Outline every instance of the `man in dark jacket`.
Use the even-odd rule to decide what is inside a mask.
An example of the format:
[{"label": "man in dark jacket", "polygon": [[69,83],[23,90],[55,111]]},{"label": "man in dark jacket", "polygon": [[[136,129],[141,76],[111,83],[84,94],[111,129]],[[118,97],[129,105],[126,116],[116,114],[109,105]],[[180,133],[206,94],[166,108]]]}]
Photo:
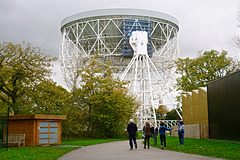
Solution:
[{"label": "man in dark jacket", "polygon": [[137,127],[135,123],[133,123],[133,119],[130,119],[130,123],[127,128],[127,130],[129,134],[129,139],[130,149],[132,150],[133,149],[133,145],[132,140],[133,140],[135,145],[135,149],[137,149],[136,135]]}]

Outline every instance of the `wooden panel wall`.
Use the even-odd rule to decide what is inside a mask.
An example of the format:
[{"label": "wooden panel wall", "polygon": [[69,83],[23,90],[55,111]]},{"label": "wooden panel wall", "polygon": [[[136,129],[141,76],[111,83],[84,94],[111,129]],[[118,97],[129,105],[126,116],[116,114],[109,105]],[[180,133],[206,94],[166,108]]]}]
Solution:
[{"label": "wooden panel wall", "polygon": [[[34,136],[34,121],[32,120],[25,120],[17,121],[13,120],[15,121],[9,121],[9,134],[21,134],[25,133],[25,145],[28,146],[33,146],[35,145]],[[17,144],[9,144],[9,146],[17,146]]]}]

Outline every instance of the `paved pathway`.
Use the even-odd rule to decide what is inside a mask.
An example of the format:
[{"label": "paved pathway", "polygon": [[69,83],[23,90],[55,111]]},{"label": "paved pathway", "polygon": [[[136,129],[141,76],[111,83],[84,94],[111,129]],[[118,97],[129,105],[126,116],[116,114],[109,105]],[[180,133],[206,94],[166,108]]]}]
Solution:
[{"label": "paved pathway", "polygon": [[129,150],[129,146],[128,141],[123,141],[106,143],[83,147],[79,149],[72,151],[60,158],[58,159],[61,160],[221,160],[217,158],[213,158],[202,156],[196,155],[177,152],[167,150],[163,150],[151,147],[150,149],[143,149],[143,144],[141,144],[142,140],[138,140],[138,148],[139,149]]}]

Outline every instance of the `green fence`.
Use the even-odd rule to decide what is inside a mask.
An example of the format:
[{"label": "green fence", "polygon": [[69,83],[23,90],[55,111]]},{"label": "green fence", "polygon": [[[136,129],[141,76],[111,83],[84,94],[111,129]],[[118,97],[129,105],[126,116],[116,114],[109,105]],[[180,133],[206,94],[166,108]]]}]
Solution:
[{"label": "green fence", "polygon": [[0,112],[0,152],[5,151],[9,150],[8,149],[8,132],[9,116],[9,108],[7,112]]}]

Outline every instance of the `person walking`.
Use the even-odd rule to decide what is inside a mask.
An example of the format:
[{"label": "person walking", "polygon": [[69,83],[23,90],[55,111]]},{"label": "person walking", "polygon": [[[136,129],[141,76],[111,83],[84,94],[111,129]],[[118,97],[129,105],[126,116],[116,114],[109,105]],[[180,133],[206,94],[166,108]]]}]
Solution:
[{"label": "person walking", "polygon": [[151,136],[152,136],[151,131],[150,125],[148,121],[146,121],[145,124],[144,128],[143,126],[143,131],[145,135],[144,142],[144,149],[146,149],[146,142],[148,142],[148,150],[150,148],[149,145],[149,140]]},{"label": "person walking", "polygon": [[177,118],[178,126],[178,130],[177,128],[180,143],[181,146],[183,146],[184,142],[184,124],[180,117]]},{"label": "person walking", "polygon": [[154,127],[152,127],[154,126],[150,127],[152,137],[150,138],[154,138]]},{"label": "person walking", "polygon": [[154,145],[157,145],[157,141],[158,131],[158,127],[155,128],[154,137]]},{"label": "person walking", "polygon": [[161,122],[160,125],[159,132],[161,144],[161,148],[163,151],[163,141],[164,143],[164,149],[166,149],[166,137],[165,132],[166,130],[171,131],[172,129],[173,128],[168,128],[164,126],[164,122]]},{"label": "person walking", "polygon": [[[133,150],[133,144],[134,141],[135,149],[137,149],[137,145],[136,138],[137,127],[135,123],[133,123],[133,119],[130,119],[130,123],[128,125],[127,130],[129,134],[129,140],[130,150]],[[133,141],[132,143],[132,139]]]}]

